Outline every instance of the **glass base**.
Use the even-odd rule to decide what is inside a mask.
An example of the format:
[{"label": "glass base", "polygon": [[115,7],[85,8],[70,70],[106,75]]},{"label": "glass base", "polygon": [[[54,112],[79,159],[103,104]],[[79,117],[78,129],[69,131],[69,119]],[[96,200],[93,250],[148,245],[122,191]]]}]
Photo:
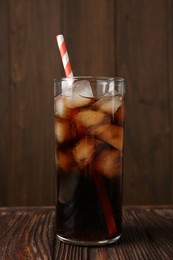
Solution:
[{"label": "glass base", "polygon": [[77,240],[73,239],[65,238],[57,234],[57,238],[61,241],[65,243],[76,245],[85,246],[100,246],[114,243],[115,242],[121,237],[121,234],[113,238],[104,240],[96,241],[87,241]]}]

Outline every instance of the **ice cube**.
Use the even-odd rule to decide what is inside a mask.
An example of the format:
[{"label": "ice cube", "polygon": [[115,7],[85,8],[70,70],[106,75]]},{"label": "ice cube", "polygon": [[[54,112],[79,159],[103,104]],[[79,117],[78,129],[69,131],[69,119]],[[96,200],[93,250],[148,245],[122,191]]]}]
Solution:
[{"label": "ice cube", "polygon": [[97,125],[90,128],[89,131],[90,134],[93,135],[99,136],[99,134],[100,134],[107,130],[107,126],[108,128],[110,124],[103,124],[101,125]]},{"label": "ice cube", "polygon": [[82,169],[90,163],[95,154],[98,149],[100,142],[96,140],[89,137],[84,137],[86,138],[81,139],[76,145],[73,149],[73,153],[74,159],[76,162],[79,168]]},{"label": "ice cube", "polygon": [[76,90],[75,91],[74,89],[73,94],[74,95],[66,97],[65,102],[66,100],[66,106],[69,108],[74,109],[72,108],[77,108],[86,106],[92,102],[92,99],[90,98],[83,97],[78,94]]},{"label": "ice cube", "polygon": [[66,105],[66,100],[64,96],[58,95],[60,96],[56,96],[54,99],[54,108],[55,116],[59,118],[68,119],[69,119],[71,114],[70,110]]},{"label": "ice cube", "polygon": [[94,83],[94,80],[90,85],[90,82],[86,80],[84,80],[78,81],[74,83],[74,86],[76,86],[76,89],[79,94],[80,95],[84,97],[99,98],[97,97],[106,96],[111,96],[116,94],[114,93],[118,94],[118,92],[114,90],[115,86],[113,81],[111,82],[107,82],[105,79],[105,82],[102,78],[101,80],[97,79]]},{"label": "ice cube", "polygon": [[73,138],[74,132],[71,130],[73,129],[72,126],[68,120],[58,119],[56,119],[55,122],[55,135],[58,142],[58,143],[62,143],[70,140]]},{"label": "ice cube", "polygon": [[97,83],[97,93],[96,97],[99,97],[104,96],[111,92],[113,90],[114,86],[111,85],[113,84],[110,84],[114,82],[109,83],[111,82],[107,82],[106,80],[104,81],[103,79],[99,80],[98,78]]},{"label": "ice cube", "polygon": [[124,116],[125,112],[124,105],[121,106],[121,108],[120,106],[114,116],[114,119],[117,124],[117,125],[122,126],[123,126],[124,122]]},{"label": "ice cube", "polygon": [[60,82],[58,86],[59,88],[59,93],[61,90],[61,95],[64,96],[72,96],[73,90],[73,84],[74,80],[70,77],[64,79],[61,81],[61,85]]},{"label": "ice cube", "polygon": [[101,98],[93,104],[93,107],[102,111],[110,114],[114,114],[122,104],[122,99],[124,99],[120,96],[108,97],[104,96],[106,97]]},{"label": "ice cube", "polygon": [[105,124],[100,126],[91,128],[91,133],[95,135],[103,141],[111,145],[117,149],[121,151],[122,151],[123,147],[123,128],[115,125]]},{"label": "ice cube", "polygon": [[73,154],[71,150],[67,150],[64,152],[58,150],[56,153],[57,168],[59,168],[63,170],[63,171],[68,173],[68,171],[69,173],[74,166],[75,166],[75,162],[73,156]]},{"label": "ice cube", "polygon": [[61,174],[61,176],[59,178],[59,187],[58,200],[63,204],[69,202],[73,197],[74,193],[76,189],[77,184],[78,186],[79,176],[80,176],[79,173],[78,169],[75,168],[71,170],[70,173],[66,174]]},{"label": "ice cube", "polygon": [[91,127],[96,125],[103,124],[109,122],[110,122],[110,117],[104,113],[100,111],[88,110],[83,110],[77,114],[76,119],[75,117],[76,124],[78,124],[82,125],[86,127]]},{"label": "ice cube", "polygon": [[120,151],[113,149],[115,150],[101,150],[97,156],[93,165],[94,170],[95,170],[101,174],[102,174],[107,177],[110,178],[114,177],[120,174],[121,173],[122,165],[122,154]]},{"label": "ice cube", "polygon": [[77,93],[81,96],[91,98],[95,97],[94,96],[94,94],[91,86],[89,82],[90,81],[85,80],[81,80],[79,81],[78,81],[74,83],[74,87],[76,88]]}]

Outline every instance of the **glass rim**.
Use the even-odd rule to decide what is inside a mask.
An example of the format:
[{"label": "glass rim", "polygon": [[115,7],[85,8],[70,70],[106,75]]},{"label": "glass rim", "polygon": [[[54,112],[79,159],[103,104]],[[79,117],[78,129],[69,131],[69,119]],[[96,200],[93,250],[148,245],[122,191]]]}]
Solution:
[{"label": "glass rim", "polygon": [[115,77],[99,76],[74,76],[72,77],[64,77],[56,78],[52,81],[57,82],[59,82],[73,80],[82,80],[86,79],[95,81],[98,80],[105,80],[111,82],[109,81],[123,82],[121,83],[125,82],[125,79],[121,77]]}]

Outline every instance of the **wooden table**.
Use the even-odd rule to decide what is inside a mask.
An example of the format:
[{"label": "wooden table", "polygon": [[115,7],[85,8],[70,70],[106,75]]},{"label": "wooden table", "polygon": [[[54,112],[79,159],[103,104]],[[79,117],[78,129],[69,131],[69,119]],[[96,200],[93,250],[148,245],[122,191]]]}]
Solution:
[{"label": "wooden table", "polygon": [[53,207],[29,208],[0,208],[0,260],[6,260],[10,259],[14,260],[33,259],[47,259],[70,260],[109,260],[124,259],[133,260],[135,259],[140,260],[144,259],[148,260],[173,259],[173,206],[162,206],[157,207],[147,206],[132,206],[128,207],[124,207],[123,222],[123,237],[116,243],[108,246],[94,247],[84,247],[65,244],[57,240],[54,232],[55,222],[55,212]]}]

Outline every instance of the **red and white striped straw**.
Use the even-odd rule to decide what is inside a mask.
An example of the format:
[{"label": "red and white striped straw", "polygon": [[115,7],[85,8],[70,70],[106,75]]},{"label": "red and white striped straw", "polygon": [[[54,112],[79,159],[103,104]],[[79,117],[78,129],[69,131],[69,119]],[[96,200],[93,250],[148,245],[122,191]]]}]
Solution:
[{"label": "red and white striped straw", "polygon": [[62,60],[63,66],[65,71],[66,77],[73,77],[73,74],[71,66],[69,59],[69,57],[67,51],[66,46],[63,35],[61,34],[56,36],[57,42],[60,52]]}]

